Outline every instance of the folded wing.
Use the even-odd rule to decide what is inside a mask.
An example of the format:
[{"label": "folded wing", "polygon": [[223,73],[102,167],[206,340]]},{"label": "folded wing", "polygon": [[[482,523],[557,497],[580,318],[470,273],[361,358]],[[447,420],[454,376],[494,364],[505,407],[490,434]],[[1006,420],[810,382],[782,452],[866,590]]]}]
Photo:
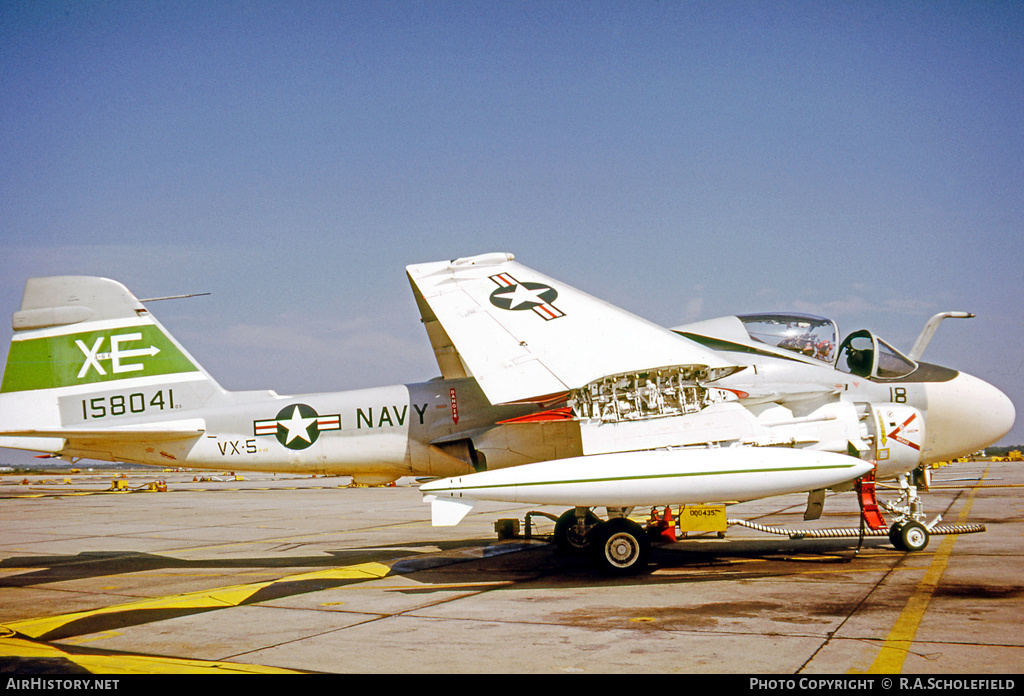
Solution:
[{"label": "folded wing", "polygon": [[443,376],[474,376],[492,404],[552,400],[604,376],[676,365],[690,366],[708,381],[728,374],[740,368],[684,337],[515,262],[511,254],[500,253],[406,267]]}]

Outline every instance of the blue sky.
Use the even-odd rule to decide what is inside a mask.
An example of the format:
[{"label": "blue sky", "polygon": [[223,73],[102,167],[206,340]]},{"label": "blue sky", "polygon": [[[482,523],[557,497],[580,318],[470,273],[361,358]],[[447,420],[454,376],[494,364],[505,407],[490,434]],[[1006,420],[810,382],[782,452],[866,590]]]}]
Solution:
[{"label": "blue sky", "polygon": [[[950,308],[975,312],[977,319],[943,324],[924,357],[987,379],[1024,405],[1024,233],[1024,4],[1017,2],[374,2],[58,2],[6,0],[0,11],[0,316],[16,311],[27,276],[92,273],[117,278],[141,297],[208,291],[209,297],[155,304],[151,309],[224,386],[234,389],[272,388],[286,394],[426,380],[437,371],[403,272],[406,264],[507,250],[530,266],[667,326],[732,313],[793,309],[832,316],[843,333],[867,327],[907,351],[930,315]],[[1024,443],[1022,423],[1003,442]],[[5,351],[11,328],[4,321],[0,338]]]}]

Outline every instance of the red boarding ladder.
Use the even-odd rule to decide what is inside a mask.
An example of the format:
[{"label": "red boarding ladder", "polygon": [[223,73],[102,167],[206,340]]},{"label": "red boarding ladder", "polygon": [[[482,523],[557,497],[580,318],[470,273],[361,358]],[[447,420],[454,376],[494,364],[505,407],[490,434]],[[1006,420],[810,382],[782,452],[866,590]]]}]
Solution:
[{"label": "red boarding ladder", "polygon": [[862,517],[869,528],[873,530],[881,530],[888,527],[877,504],[876,491],[875,470],[873,469],[857,481],[856,488]]}]

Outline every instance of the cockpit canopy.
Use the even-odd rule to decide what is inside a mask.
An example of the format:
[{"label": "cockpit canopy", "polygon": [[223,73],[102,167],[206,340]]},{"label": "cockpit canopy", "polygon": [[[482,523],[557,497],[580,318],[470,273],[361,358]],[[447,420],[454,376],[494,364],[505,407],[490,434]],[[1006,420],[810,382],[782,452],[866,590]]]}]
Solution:
[{"label": "cockpit canopy", "polygon": [[756,341],[778,348],[784,349],[827,364],[834,364],[837,369],[859,376],[885,380],[900,379],[918,370],[918,364],[867,330],[856,331],[848,336],[836,350],[838,331],[836,323],[829,319],[812,315],[794,314],[764,313],[737,316],[750,336]]},{"label": "cockpit canopy", "polygon": [[811,315],[767,313],[743,315],[738,316],[751,338],[763,343],[795,352],[826,363],[833,363],[835,359],[834,351],[838,337],[838,329],[832,320]]},{"label": "cockpit canopy", "polygon": [[859,376],[888,380],[898,379],[906,376],[917,370],[918,364],[867,330],[861,330],[851,334],[844,340],[839,352],[837,369]]}]

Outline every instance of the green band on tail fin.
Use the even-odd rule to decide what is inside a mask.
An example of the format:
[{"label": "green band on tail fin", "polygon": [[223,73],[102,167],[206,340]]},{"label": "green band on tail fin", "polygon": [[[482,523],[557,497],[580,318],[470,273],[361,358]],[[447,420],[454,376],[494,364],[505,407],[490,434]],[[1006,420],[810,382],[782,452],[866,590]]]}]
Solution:
[{"label": "green band on tail fin", "polygon": [[1,393],[55,388],[169,374],[197,372],[199,368],[155,324],[147,322],[132,326],[16,340],[11,343],[7,364],[0,389]]}]

